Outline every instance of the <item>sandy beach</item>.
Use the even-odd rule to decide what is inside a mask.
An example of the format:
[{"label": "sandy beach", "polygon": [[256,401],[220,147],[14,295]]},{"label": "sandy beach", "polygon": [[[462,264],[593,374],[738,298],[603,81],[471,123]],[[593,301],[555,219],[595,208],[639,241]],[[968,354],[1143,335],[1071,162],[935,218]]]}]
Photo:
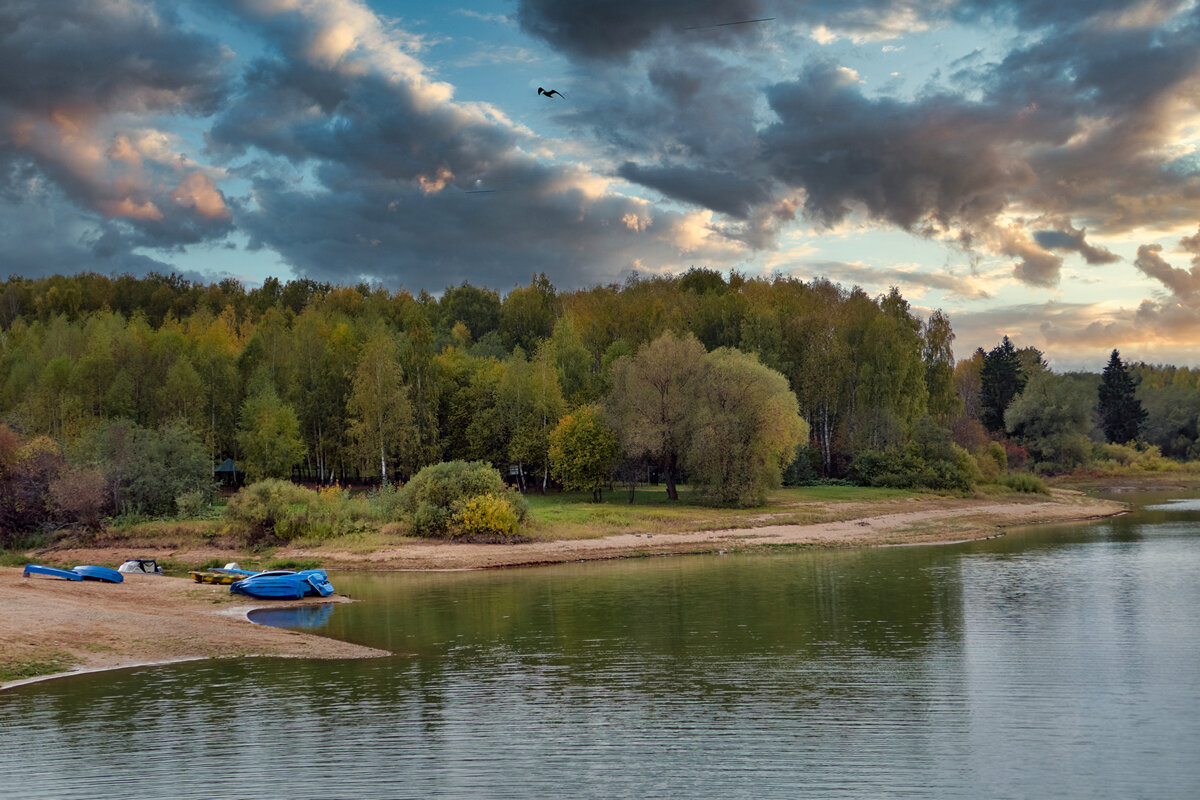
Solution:
[{"label": "sandy beach", "polygon": [[[63,670],[34,680],[91,671],[201,658],[263,656],[319,658],[364,658],[386,654],[381,651],[313,635],[252,624],[245,613],[265,603],[229,595],[228,587],[198,584],[186,578],[133,574],[122,584],[65,581],[38,577],[23,578],[21,568],[0,568],[0,668],[30,672]],[[1015,526],[1091,519],[1124,513],[1122,504],[1057,489],[1052,496],[979,501],[971,498],[924,498],[840,506],[838,521],[804,525],[774,525],[676,534],[626,533],[598,538],[532,542],[516,545],[467,544],[411,540],[365,552],[343,550],[334,545],[317,549],[287,548],[276,557],[319,560],[328,569],[413,570],[483,569],[674,554],[744,551],[788,547],[834,548],[948,543],[996,536]],[[214,557],[235,560],[244,554],[220,549],[161,550],[139,547],[137,553],[99,548],[54,551],[55,563],[116,565],[133,556],[194,562]],[[0,689],[26,683],[28,679],[7,682]],[[335,595],[335,602],[351,602]]]}]

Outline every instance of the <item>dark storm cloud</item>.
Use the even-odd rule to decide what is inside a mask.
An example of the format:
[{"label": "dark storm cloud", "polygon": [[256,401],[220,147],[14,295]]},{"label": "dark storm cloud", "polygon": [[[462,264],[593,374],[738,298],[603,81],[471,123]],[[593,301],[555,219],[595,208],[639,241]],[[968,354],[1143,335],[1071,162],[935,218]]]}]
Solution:
[{"label": "dark storm cloud", "polygon": [[370,279],[393,285],[438,290],[465,280],[503,287],[526,283],[532,274],[545,270],[562,287],[619,279],[622,273],[638,266],[637,259],[684,268],[693,261],[682,257],[673,243],[687,221],[676,214],[647,215],[646,205],[616,196],[593,196],[561,183],[561,176],[531,168],[521,174],[526,186],[497,189],[494,193],[472,195],[455,188],[428,195],[381,181],[371,186],[356,183],[344,190],[315,193],[298,190],[287,182],[263,180],[254,187],[261,210],[244,216],[245,229],[252,234],[254,246],[266,245],[279,252],[301,275],[328,280]]},{"label": "dark storm cloud", "polygon": [[[543,146],[532,134],[505,121],[490,106],[452,101],[451,87],[437,82],[360,6],[335,1],[282,12],[265,5],[235,3],[257,24],[272,49],[248,69],[244,88],[217,119],[208,135],[211,149],[225,159],[254,158],[235,167],[238,175],[253,181],[253,202],[238,210],[238,223],[252,238],[252,247],[278,251],[298,274],[335,281],[365,279],[437,290],[465,279],[495,285],[523,284],[533,272],[546,271],[564,286],[618,278],[623,271],[687,265],[711,252],[704,217],[660,212],[645,202],[608,193],[607,181],[576,165],[561,166],[537,160],[526,152]],[[483,186],[495,192],[473,195],[466,191]]]},{"label": "dark storm cloud", "polygon": [[82,0],[78,2],[35,0],[6,0],[0,7],[0,99],[4,104],[28,110],[51,111],[60,106],[132,111],[179,108],[202,112],[211,111],[221,97],[225,51],[209,38],[183,29],[171,3]]},{"label": "dark storm cloud", "polygon": [[628,180],[657,190],[666,195],[743,220],[749,217],[754,207],[768,201],[772,195],[768,184],[731,172],[716,172],[693,169],[665,167],[643,167],[627,161],[618,171],[619,175]]},{"label": "dark storm cloud", "polygon": [[[662,35],[689,36],[712,34],[708,28],[702,33],[687,29],[772,16],[767,10],[775,4],[756,0],[660,0],[653,2],[621,0],[520,0],[516,16],[519,24],[527,32],[572,55],[596,59],[623,58],[629,53],[657,43]],[[753,25],[725,27],[719,31],[727,36],[755,33]]]},{"label": "dark storm cloud", "polygon": [[[1193,163],[1170,153],[1178,127],[1200,110],[1200,10],[1185,2],[1106,0],[1085,5],[1027,1],[912,4],[876,2],[737,5],[735,17],[775,16],[780,29],[820,25],[835,35],[879,40],[951,21],[969,25],[1006,26],[1024,35],[1000,62],[961,58],[952,73],[908,99],[868,93],[854,72],[816,56],[797,76],[762,87],[720,54],[748,54],[760,39],[732,36],[703,45],[708,49],[697,58],[697,38],[677,35],[681,5],[629,2],[583,4],[561,0],[523,0],[517,16],[525,29],[582,60],[578,79],[596,101],[563,116],[625,153],[619,175],[679,201],[721,212],[736,220],[753,218],[801,196],[804,215],[828,227],[860,213],[919,235],[952,236],[962,244],[1014,256],[1014,276],[1034,286],[1056,286],[1063,260],[1051,250],[1077,253],[1091,264],[1111,263],[1117,256],[1086,241],[1082,229],[1110,236],[1142,225],[1185,220],[1200,214],[1200,174]],[[1057,230],[1036,235],[1013,215],[1054,218]],[[755,125],[752,102],[764,96],[777,121]],[[609,63],[644,68],[646,79],[610,77]],[[675,92],[653,76],[673,74],[695,91]],[[770,246],[770,226],[742,239],[757,247]]]},{"label": "dark storm cloud", "polygon": [[152,271],[168,274],[176,270],[168,263],[131,252],[130,243],[120,240],[123,234],[113,226],[100,219],[72,210],[63,198],[32,200],[28,195],[15,198],[0,191],[0,250],[6,275],[16,274],[31,277],[43,277],[59,274],[72,274],[80,272],[145,274]]},{"label": "dark storm cloud", "polygon": [[[100,236],[99,230],[119,230],[126,249],[98,256],[79,239],[52,235],[38,247],[37,257],[65,272],[93,257],[100,261],[85,268],[160,269],[163,264],[131,253],[130,248],[144,245],[169,248],[225,235],[233,227],[222,195],[209,174],[174,148],[178,141],[150,127],[152,115],[207,114],[216,108],[226,89],[228,51],[211,38],[186,30],[170,4],[97,0],[74,2],[33,2],[14,0],[0,5],[0,171],[29,198],[29,211],[40,209],[51,226],[66,218]],[[10,241],[13,262],[27,258],[31,247]]]}]

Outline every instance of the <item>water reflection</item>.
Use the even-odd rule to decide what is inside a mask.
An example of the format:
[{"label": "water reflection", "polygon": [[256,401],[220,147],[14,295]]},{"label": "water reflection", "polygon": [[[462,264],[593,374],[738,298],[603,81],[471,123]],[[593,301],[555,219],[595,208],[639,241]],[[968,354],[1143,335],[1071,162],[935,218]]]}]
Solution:
[{"label": "water reflection", "polygon": [[962,546],[668,559],[483,573],[337,575],[337,584],[360,600],[325,616],[320,633],[392,650],[390,658],[360,661],[241,659],[86,676],[0,694],[0,750],[25,776],[5,797],[234,796],[489,797],[1194,797],[1200,795],[1200,723],[1193,711],[1200,702],[1200,539],[1195,518],[1157,511],[1081,526],[1015,532],[1006,538]]},{"label": "water reflection", "polygon": [[327,624],[334,610],[335,604],[327,603],[318,605],[306,605],[257,609],[248,612],[247,616],[249,620],[257,624],[285,628],[311,628],[320,627]]},{"label": "water reflection", "polygon": [[1163,503],[1144,506],[1145,510],[1154,511],[1191,512],[1200,511],[1200,498],[1176,498]]}]

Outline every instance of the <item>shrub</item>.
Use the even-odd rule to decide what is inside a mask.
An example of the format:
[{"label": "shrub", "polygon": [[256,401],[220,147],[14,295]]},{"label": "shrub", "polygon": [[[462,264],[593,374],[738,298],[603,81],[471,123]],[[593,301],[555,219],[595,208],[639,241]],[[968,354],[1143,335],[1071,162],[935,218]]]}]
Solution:
[{"label": "shrub", "polygon": [[224,518],[249,534],[252,542],[274,537],[285,541],[296,538],[303,533],[309,520],[309,512],[319,505],[319,497],[316,492],[280,479],[268,479],[246,486],[230,499],[224,510]]},{"label": "shrub", "polygon": [[971,490],[980,476],[977,465],[969,453],[956,445],[950,445],[935,457],[924,458],[921,445],[911,442],[903,447],[891,446],[881,451],[867,451],[860,454],[849,467],[849,478],[862,485],[896,488],[924,488],[965,492]]},{"label": "shrub", "polygon": [[189,492],[198,491],[207,502],[213,495],[212,467],[205,449],[193,431],[181,422],[169,423],[156,430],[146,429],[124,420],[115,420],[93,431],[78,445],[80,459],[102,464],[107,476],[111,509],[126,514],[158,516],[175,514],[178,510],[176,499]]},{"label": "shrub", "polygon": [[384,522],[397,522],[402,520],[405,516],[400,488],[394,484],[387,484],[371,491],[368,495],[368,505],[371,516]]},{"label": "shrub", "polygon": [[974,456],[976,463],[976,468],[980,476],[980,483],[995,483],[999,478],[1002,473],[995,463],[985,454],[978,454]]},{"label": "shrub", "polygon": [[194,518],[201,517],[210,506],[210,499],[207,492],[199,489],[193,489],[179,494],[175,499],[175,505],[178,516],[182,518]]},{"label": "shrub", "polygon": [[986,454],[1001,471],[1007,470],[1008,466],[1008,452],[1004,445],[992,440],[987,446]]},{"label": "shrub", "polygon": [[49,483],[49,492],[55,508],[64,521],[78,525],[86,529],[94,530],[99,528],[107,497],[105,476],[98,467],[83,467],[77,469],[67,468]]},{"label": "shrub", "polygon": [[51,482],[58,477],[64,466],[63,459],[55,442],[47,437],[37,436],[23,443],[17,435],[4,428],[0,430],[0,493],[0,547],[9,547],[28,539],[30,533],[52,527],[54,523],[54,504],[50,491]]},{"label": "shrub", "polygon": [[813,448],[803,444],[796,450],[796,457],[788,467],[782,472],[781,481],[783,486],[809,486],[816,485],[821,481],[817,466],[820,462],[820,452]]},{"label": "shrub", "polygon": [[[407,483],[399,493],[400,506],[409,518],[413,533],[422,536],[458,537],[476,535],[464,528],[464,520],[469,519],[472,525],[482,526],[488,518],[497,524],[489,534],[511,538],[516,536],[528,513],[528,507],[523,497],[506,487],[496,469],[484,462],[451,461],[425,467]],[[462,516],[470,500],[490,496],[507,505],[516,519],[516,525],[508,524],[507,512],[501,513],[498,502],[492,501],[471,505],[467,517]]]},{"label": "shrub", "polygon": [[1024,447],[1015,443],[1007,439],[1003,439],[1000,443],[1005,452],[1005,459],[1007,467],[1013,469],[1022,469],[1028,460],[1029,456],[1028,450]]},{"label": "shrub", "polygon": [[1042,494],[1049,495],[1049,489],[1040,477],[1027,473],[1011,473],[1000,478],[1000,483],[1017,492]]},{"label": "shrub", "polygon": [[517,511],[508,498],[489,493],[469,498],[462,502],[453,519],[465,535],[473,539],[482,539],[498,537],[502,539],[511,539],[518,535],[521,521]]}]

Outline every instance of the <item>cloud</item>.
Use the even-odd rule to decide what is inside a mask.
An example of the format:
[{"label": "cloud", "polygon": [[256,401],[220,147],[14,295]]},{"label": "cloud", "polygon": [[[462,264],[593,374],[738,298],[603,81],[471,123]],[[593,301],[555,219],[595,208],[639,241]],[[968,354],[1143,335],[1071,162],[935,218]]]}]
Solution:
[{"label": "cloud", "polygon": [[[212,213],[222,201],[210,177],[183,153],[178,137],[144,124],[157,115],[205,115],[216,109],[226,88],[228,51],[215,40],[186,30],[169,4],[113,0],[50,3],[13,0],[0,6],[0,166],[24,174],[30,169],[62,191],[53,195],[62,209],[42,207],[52,218],[73,206],[105,230],[120,228],[130,243],[168,248],[225,235],[230,229],[229,214]],[[73,244],[62,244],[64,263],[73,263],[78,251]],[[203,180],[210,184],[203,195],[197,193]],[[128,263],[146,264],[132,257]]]},{"label": "cloud", "polygon": [[950,296],[966,300],[977,300],[991,297],[990,293],[975,281],[951,274],[925,272],[914,268],[869,266],[861,263],[833,262],[809,262],[803,268],[815,277],[826,277],[833,281],[882,290],[895,286],[902,289],[906,294],[914,291],[920,294],[929,289],[939,290]]},{"label": "cloud", "polygon": [[[770,16],[758,0],[661,0],[649,3],[626,0],[582,0],[578,2],[559,0],[520,0],[516,16],[519,24],[526,32],[543,39],[568,54],[589,59],[624,59],[632,52],[651,45],[665,36],[695,36],[691,28]],[[718,31],[722,38],[756,34],[754,25],[738,25]]]},{"label": "cloud", "polygon": [[439,287],[467,280],[505,287],[527,282],[531,274],[544,270],[563,286],[576,286],[621,278],[639,258],[663,268],[683,269],[694,263],[728,260],[729,245],[708,241],[709,232],[688,214],[656,212],[644,202],[609,194],[589,195],[554,173],[531,167],[519,173],[525,184],[498,188],[494,193],[471,195],[454,188],[428,195],[381,182],[373,186],[355,185],[345,191],[304,192],[283,181],[260,180],[254,188],[261,210],[244,215],[254,246],[271,246],[302,274],[324,280],[375,279],[387,284],[428,285],[435,279]]},{"label": "cloud", "polygon": [[[1015,257],[1014,276],[1032,286],[1050,288],[1059,282],[1064,253],[1075,253],[1092,265],[1113,263],[1116,254],[1088,244],[1083,231],[1113,237],[1155,223],[1176,224],[1200,216],[1200,173],[1189,145],[1200,108],[1200,18],[1186,2],[1102,0],[1087,7],[1020,1],[904,4],[885,1],[785,5],[748,2],[723,7],[726,18],[776,16],[776,23],[698,44],[678,32],[680,21],[719,9],[684,3],[580,3],[563,0],[522,0],[517,16],[523,28],[580,61],[580,79],[597,101],[562,117],[568,123],[587,127],[621,154],[619,175],[678,201],[747,221],[786,198],[801,198],[804,215],[828,227],[856,214],[909,231]],[[813,50],[797,75],[764,84],[756,52],[764,43],[787,47],[789,30],[823,31],[819,39],[883,40],[952,23],[1003,29],[1015,44],[999,62],[978,52],[906,99],[877,93],[851,71]],[[773,247],[768,227],[740,238],[755,247]],[[1053,232],[1036,226],[1043,219],[1056,220]]]},{"label": "cloud", "polygon": [[1193,256],[1190,270],[1174,267],[1163,256],[1164,249],[1159,243],[1140,246],[1134,264],[1139,271],[1162,284],[1166,291],[1158,297],[1143,299],[1135,305],[1050,303],[1002,307],[980,312],[961,312],[951,315],[959,342],[995,343],[1003,335],[1010,335],[1020,345],[1031,345],[1056,354],[1052,364],[1057,369],[1100,369],[1113,348],[1119,349],[1127,361],[1163,362],[1194,365],[1196,348],[1200,346],[1200,233],[1199,229],[1196,235],[1180,239],[1181,250]]},{"label": "cloud", "polygon": [[[425,68],[378,17],[342,14],[344,3],[332,0],[283,9],[254,6],[249,12],[273,48],[251,66],[245,88],[216,120],[208,137],[214,151],[229,162],[253,154],[267,154],[236,169],[253,183],[253,202],[234,212],[255,247],[276,250],[300,274],[330,280],[374,279],[392,285],[454,284],[464,279],[502,285],[527,281],[531,274],[545,270],[565,285],[583,285],[599,279],[617,279],[640,258],[662,268],[682,268],[698,260],[723,264],[740,257],[740,247],[695,214],[661,211],[648,202],[614,192],[610,180],[580,165],[547,163],[528,154],[552,145],[511,122],[490,104],[455,102],[451,87],[432,80]],[[310,43],[332,41],[338,46],[313,48]],[[493,193],[467,194],[481,185]]]},{"label": "cloud", "polygon": [[[851,224],[891,227],[1009,259],[1014,277],[1031,287],[1054,288],[1069,257],[1094,265],[1113,263],[1117,255],[1093,244],[1157,224],[1177,229],[1200,218],[1200,173],[1196,159],[1200,88],[1200,14],[1184,0],[1099,0],[1084,7],[1032,1],[816,0],[798,5],[761,0],[518,0],[511,16],[486,20],[513,24],[564,54],[567,101],[547,109],[561,139],[545,138],[489,103],[462,102],[429,57],[436,43],[356,0],[223,0],[178,11],[164,0],[105,0],[50,3],[9,0],[0,10],[0,181],[33,190],[46,220],[71,218],[62,263],[88,252],[158,252],[219,241],[236,231],[280,254],[298,273],[422,284],[432,280],[521,280],[543,268],[564,286],[610,279],[635,264],[646,270],[735,265],[780,246],[801,215],[825,231]],[[945,64],[923,87],[880,82],[869,61],[840,63],[845,41],[872,42],[872,57],[891,64],[905,34],[953,25],[991,32],[989,47]],[[1147,250],[1135,267],[1167,287],[1187,283],[1163,251]],[[951,274],[920,279],[900,269],[891,279],[978,299],[980,290]],[[241,56],[201,30],[214,13],[252,43]],[[495,194],[465,195],[477,185],[496,189]],[[771,22],[721,26],[768,16]]]},{"label": "cloud", "polygon": [[1063,230],[1039,230],[1034,232],[1034,240],[1043,248],[1050,250],[1058,250],[1079,253],[1087,263],[1093,265],[1111,263],[1120,260],[1118,256],[1106,249],[1090,245],[1086,240],[1086,231],[1073,229],[1069,223],[1063,223]]},{"label": "cloud", "polygon": [[[1200,311],[1200,256],[1193,260],[1194,265],[1190,271],[1173,267],[1161,256],[1162,246],[1157,244],[1140,245],[1134,264],[1136,268],[1149,277],[1161,282],[1170,292],[1180,305],[1185,305],[1196,311]],[[1182,243],[1187,246],[1189,239],[1183,239]]]}]

